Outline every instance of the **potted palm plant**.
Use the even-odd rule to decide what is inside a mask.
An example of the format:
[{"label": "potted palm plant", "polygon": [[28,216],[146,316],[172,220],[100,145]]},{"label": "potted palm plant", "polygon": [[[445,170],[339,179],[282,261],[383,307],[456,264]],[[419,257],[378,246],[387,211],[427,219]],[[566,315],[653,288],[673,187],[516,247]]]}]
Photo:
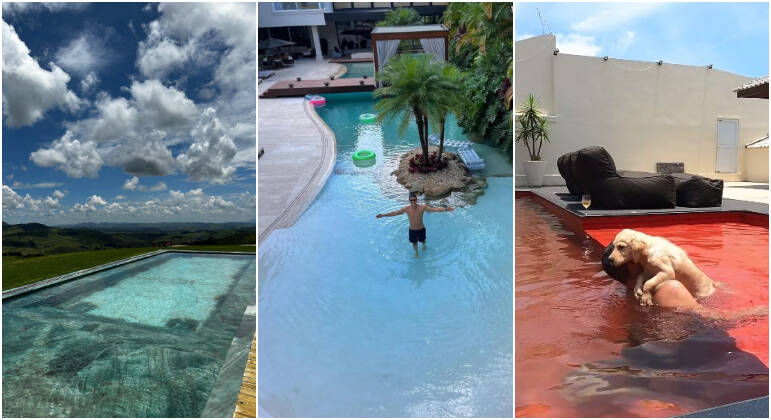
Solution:
[{"label": "potted palm plant", "polygon": [[529,160],[524,163],[527,181],[530,186],[535,187],[539,187],[543,185],[543,181],[546,165],[546,161],[542,160],[540,153],[544,141],[549,141],[548,122],[539,105],[533,95],[529,95],[518,111],[519,117],[519,123],[516,130],[515,141],[524,143],[529,155]]}]

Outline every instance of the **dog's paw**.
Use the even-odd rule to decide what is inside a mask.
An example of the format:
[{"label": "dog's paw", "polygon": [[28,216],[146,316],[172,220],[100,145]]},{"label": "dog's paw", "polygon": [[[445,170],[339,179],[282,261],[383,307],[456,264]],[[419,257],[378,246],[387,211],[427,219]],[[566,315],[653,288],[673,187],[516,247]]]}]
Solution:
[{"label": "dog's paw", "polygon": [[641,287],[636,287],[634,290],[635,298],[636,296],[639,300],[644,293]]},{"label": "dog's paw", "polygon": [[647,292],[645,292],[639,297],[640,303],[643,306],[651,306],[653,305],[652,294]]}]

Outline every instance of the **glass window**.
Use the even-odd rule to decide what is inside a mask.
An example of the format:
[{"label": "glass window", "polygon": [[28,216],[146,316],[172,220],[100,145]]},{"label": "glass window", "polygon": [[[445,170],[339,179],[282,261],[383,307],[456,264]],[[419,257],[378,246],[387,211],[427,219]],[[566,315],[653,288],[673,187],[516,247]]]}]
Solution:
[{"label": "glass window", "polygon": [[395,7],[409,7],[410,5],[410,3],[408,2],[394,2],[393,5]]},{"label": "glass window", "polygon": [[430,4],[430,2],[413,2],[412,5],[415,6],[429,6]]},{"label": "glass window", "polygon": [[344,9],[349,9],[352,7],[350,2],[333,2],[333,6],[335,10]]},{"label": "glass window", "polygon": [[353,2],[353,7],[356,8],[371,8],[371,2]]},{"label": "glass window", "polygon": [[375,2],[373,3],[375,8],[389,8],[391,7],[391,3],[389,2]]},{"label": "glass window", "polygon": [[275,11],[280,11],[299,10],[317,10],[321,8],[321,2],[274,2],[273,5]]}]

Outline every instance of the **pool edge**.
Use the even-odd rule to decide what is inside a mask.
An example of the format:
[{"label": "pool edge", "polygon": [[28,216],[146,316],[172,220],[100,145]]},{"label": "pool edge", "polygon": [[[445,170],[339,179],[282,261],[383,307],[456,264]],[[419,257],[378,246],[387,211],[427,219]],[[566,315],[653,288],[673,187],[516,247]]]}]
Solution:
[{"label": "pool edge", "polygon": [[292,200],[278,217],[259,234],[258,245],[264,241],[274,229],[291,227],[314,200],[326,183],[333,170],[337,151],[335,134],[322,118],[318,114],[308,100],[304,100],[303,105],[306,115],[316,127],[321,137],[322,147],[322,156],[310,179],[297,196]]},{"label": "pool edge", "polygon": [[85,276],[144,259],[154,256],[169,252],[176,253],[226,254],[239,255],[254,255],[256,259],[256,253],[249,252],[229,251],[207,251],[185,250],[175,250],[163,249],[118,260],[92,267],[38,281],[3,291],[2,296],[3,301],[10,298],[77,279]]}]

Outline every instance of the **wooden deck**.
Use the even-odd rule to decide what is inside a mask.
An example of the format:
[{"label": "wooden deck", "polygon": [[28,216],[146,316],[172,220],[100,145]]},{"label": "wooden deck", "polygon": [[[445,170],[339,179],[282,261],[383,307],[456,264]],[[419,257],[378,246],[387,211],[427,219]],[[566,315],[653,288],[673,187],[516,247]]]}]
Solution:
[{"label": "wooden deck", "polygon": [[[307,94],[323,94],[373,91],[375,88],[373,78],[369,77],[367,79],[359,78],[346,78],[331,80],[327,79],[294,81],[278,81],[261,95],[260,98],[295,97],[301,97]],[[327,86],[323,85],[326,81],[330,84]],[[290,82],[294,87],[289,87]]]},{"label": "wooden deck", "polygon": [[251,347],[247,364],[244,372],[244,376],[235,411],[233,417],[238,418],[256,418],[256,406],[257,402],[256,391],[256,334]]},{"label": "wooden deck", "polygon": [[333,63],[347,63],[368,62],[373,62],[373,58],[334,58],[336,59],[332,59],[328,60],[328,62]]}]

